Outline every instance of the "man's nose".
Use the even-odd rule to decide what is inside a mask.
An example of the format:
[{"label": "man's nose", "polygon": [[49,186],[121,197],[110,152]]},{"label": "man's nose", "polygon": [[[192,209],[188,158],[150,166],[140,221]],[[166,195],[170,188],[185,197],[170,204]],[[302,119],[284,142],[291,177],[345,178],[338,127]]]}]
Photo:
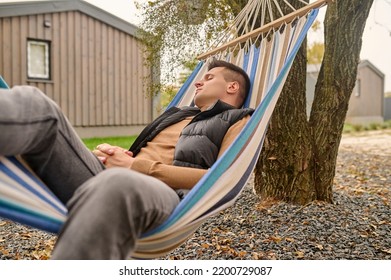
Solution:
[{"label": "man's nose", "polygon": [[197,88],[201,86],[202,85],[202,81],[197,81],[195,84],[196,89]]}]

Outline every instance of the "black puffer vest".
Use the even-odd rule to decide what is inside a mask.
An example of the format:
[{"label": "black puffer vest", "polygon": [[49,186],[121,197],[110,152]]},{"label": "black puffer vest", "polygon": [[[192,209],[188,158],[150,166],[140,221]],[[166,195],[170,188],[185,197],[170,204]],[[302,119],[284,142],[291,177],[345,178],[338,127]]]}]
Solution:
[{"label": "black puffer vest", "polygon": [[218,155],[223,138],[230,127],[245,116],[253,113],[253,109],[246,108],[244,109],[237,109],[232,106],[221,101],[217,101],[213,107],[201,112],[198,108],[192,107],[185,107],[181,109],[174,107],[169,109],[144,129],[129,149],[136,156],[139,151],[160,132],[167,127],[185,119],[190,116],[195,116],[189,124],[183,129],[175,148],[174,159],[173,165],[206,169],[210,168],[216,160]]},{"label": "black puffer vest", "polygon": [[207,169],[211,167],[216,160],[224,137],[229,128],[235,123],[247,115],[252,114],[253,110],[251,109],[237,109],[219,100],[213,107],[196,115],[188,125],[183,129],[176,146],[173,165],[180,166]]}]

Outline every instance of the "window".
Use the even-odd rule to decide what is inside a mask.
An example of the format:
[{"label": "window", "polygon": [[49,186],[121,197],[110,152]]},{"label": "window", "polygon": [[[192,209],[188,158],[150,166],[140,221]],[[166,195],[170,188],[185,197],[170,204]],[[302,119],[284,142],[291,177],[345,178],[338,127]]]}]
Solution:
[{"label": "window", "polygon": [[354,95],[357,97],[360,97],[361,93],[361,80],[359,79],[357,79],[356,82]]},{"label": "window", "polygon": [[27,73],[29,79],[45,79],[49,80],[50,78],[50,41],[32,40],[29,39],[27,43],[27,66],[28,70]]}]

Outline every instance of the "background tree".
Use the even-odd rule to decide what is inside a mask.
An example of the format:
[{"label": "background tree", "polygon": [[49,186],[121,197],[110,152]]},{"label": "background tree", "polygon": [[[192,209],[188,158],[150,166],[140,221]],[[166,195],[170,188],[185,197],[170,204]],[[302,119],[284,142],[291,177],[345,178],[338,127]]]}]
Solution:
[{"label": "background tree", "polygon": [[[254,186],[256,192],[262,199],[274,198],[300,204],[304,204],[317,199],[332,202],[332,188],[335,172],[337,155],[350,96],[355,84],[364,28],[373,0],[364,1],[358,0],[336,0],[328,5],[325,21],[325,33],[324,56],[315,90],[315,95],[309,120],[306,111],[306,43],[300,48],[272,117],[262,153],[256,168]],[[219,0],[213,3],[203,2],[203,10],[205,16],[203,23],[191,24],[177,14],[178,9],[165,7],[164,9],[157,7],[151,0],[145,12],[143,28],[148,32],[145,37],[152,54],[156,55],[153,59],[161,59],[165,56],[170,57],[172,65],[189,59],[202,51],[202,46],[206,46],[214,37],[214,33],[227,27],[226,22],[242,9],[246,1],[230,1]],[[303,4],[295,0],[290,2],[296,9]],[[184,0],[163,1],[174,5]],[[282,9],[287,9],[282,4]],[[160,12],[167,13],[163,16]]]},{"label": "background tree", "polygon": [[[248,1],[221,0],[213,1],[199,0],[195,1],[181,0],[168,0],[164,1],[154,0],[153,0],[136,5],[142,10],[143,18],[141,25],[140,36],[146,48],[147,62],[151,65],[160,65],[162,70],[161,80],[163,84],[170,84],[175,82],[184,64],[189,61],[193,61],[196,56],[203,52],[208,45],[215,39],[215,35],[227,28],[228,24],[247,2]],[[192,6],[188,5],[193,2]]]},{"label": "background tree", "polygon": [[324,51],[324,43],[320,42],[315,42],[307,48],[307,60],[309,64],[319,64],[322,62]]},{"label": "background tree", "polygon": [[[307,47],[307,60],[308,64],[321,64],[323,58],[324,50],[324,45],[323,41],[316,41],[316,39],[313,43],[309,43]],[[313,35],[318,34],[321,30],[321,23],[319,20],[315,20],[315,21],[311,27],[310,33],[311,31]]]}]

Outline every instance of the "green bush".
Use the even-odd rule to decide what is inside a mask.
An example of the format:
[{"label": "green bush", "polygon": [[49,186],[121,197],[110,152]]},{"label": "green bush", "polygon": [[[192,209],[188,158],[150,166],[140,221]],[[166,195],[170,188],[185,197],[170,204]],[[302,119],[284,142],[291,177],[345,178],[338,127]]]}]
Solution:
[{"label": "green bush", "polygon": [[359,124],[354,124],[353,126],[352,124],[353,130],[353,131],[358,132],[365,130],[365,127],[363,125]]},{"label": "green bush", "polygon": [[354,131],[354,129],[352,125],[350,124],[345,123],[343,129],[343,133],[350,133]]},{"label": "green bush", "polygon": [[387,129],[391,128],[391,120],[389,120],[382,123],[371,123],[367,125],[355,124],[351,124],[345,123],[344,126],[343,132],[346,133],[358,132],[363,131],[370,131],[374,130]]},{"label": "green bush", "polygon": [[380,124],[376,123],[371,123],[370,125],[369,123],[368,130],[377,130],[382,126]]}]

